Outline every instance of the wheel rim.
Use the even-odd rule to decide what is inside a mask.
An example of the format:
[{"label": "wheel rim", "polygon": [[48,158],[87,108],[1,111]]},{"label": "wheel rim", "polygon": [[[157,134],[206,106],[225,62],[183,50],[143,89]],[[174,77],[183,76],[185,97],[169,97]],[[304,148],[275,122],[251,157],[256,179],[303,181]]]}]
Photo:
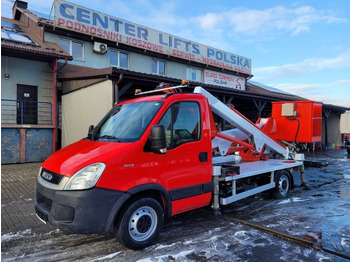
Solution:
[{"label": "wheel rim", "polygon": [[150,207],[146,206],[145,206],[136,210],[131,217],[129,223],[129,230],[131,238],[136,241],[140,242],[146,240],[150,237],[152,236],[156,229],[157,225],[157,215],[154,209]]},{"label": "wheel rim", "polygon": [[289,189],[289,180],[287,176],[286,175],[282,175],[279,180],[279,186],[278,184],[279,191],[282,196],[284,196],[288,193]]}]

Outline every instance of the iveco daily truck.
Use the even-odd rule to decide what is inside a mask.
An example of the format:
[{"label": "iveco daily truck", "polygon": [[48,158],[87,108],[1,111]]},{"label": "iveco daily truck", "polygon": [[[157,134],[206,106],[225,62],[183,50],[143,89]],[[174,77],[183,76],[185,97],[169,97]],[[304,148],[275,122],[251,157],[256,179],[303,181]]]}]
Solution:
[{"label": "iveco daily truck", "polygon": [[[183,212],[209,205],[217,212],[225,205],[264,191],[271,191],[278,197],[286,197],[293,186],[292,169],[299,169],[303,176],[303,155],[294,153],[271,137],[278,125],[271,119],[260,119],[258,124],[254,124],[234,109],[227,106],[201,87],[196,87],[193,93],[173,92],[185,86],[178,86],[149,92],[144,92],[133,99],[116,104],[96,126],[89,129],[88,136],[54,153],[42,164],[36,184],[36,213],[42,221],[51,223],[63,231],[86,234],[91,233],[107,233],[114,230],[118,240],[128,248],[139,249],[149,246],[157,239],[165,219]],[[229,122],[236,128],[220,132],[216,129],[213,113]],[[281,112],[282,115],[295,117],[304,113],[298,111],[298,102],[285,102],[294,105],[286,107],[293,112]],[[268,159],[267,152],[279,155],[279,159]]]}]

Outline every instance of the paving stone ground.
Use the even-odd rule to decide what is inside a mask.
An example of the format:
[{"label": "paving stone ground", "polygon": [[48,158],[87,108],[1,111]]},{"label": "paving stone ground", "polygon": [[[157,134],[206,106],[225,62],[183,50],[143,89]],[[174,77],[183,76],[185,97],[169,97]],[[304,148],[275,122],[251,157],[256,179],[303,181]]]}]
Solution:
[{"label": "paving stone ground", "polygon": [[32,233],[47,233],[55,228],[52,226],[43,224],[36,216],[34,207],[35,199],[35,183],[41,163],[28,163],[24,164],[2,165],[1,168],[1,235],[20,232],[30,229]]}]

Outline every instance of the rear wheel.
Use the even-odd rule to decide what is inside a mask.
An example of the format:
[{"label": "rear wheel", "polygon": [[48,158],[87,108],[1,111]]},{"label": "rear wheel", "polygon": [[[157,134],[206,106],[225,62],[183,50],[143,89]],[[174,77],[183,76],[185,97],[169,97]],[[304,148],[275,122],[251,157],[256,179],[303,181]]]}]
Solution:
[{"label": "rear wheel", "polygon": [[290,174],[288,171],[284,170],[281,170],[277,172],[275,179],[276,185],[272,193],[273,197],[277,199],[282,199],[287,197],[290,191],[291,187],[291,183]]},{"label": "rear wheel", "polygon": [[164,220],[164,215],[163,210],[159,202],[154,199],[150,198],[142,198],[135,201],[130,205],[123,210],[123,215],[120,221],[119,225],[116,229],[116,235],[119,241],[127,247],[136,250],[144,248],[151,245],[158,237]]}]

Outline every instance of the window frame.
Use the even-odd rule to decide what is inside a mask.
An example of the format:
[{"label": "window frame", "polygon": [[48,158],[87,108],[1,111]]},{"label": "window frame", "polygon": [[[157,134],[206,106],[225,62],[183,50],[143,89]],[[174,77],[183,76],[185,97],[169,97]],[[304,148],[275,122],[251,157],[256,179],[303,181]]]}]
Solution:
[{"label": "window frame", "polygon": [[[163,75],[165,76],[166,74],[166,61],[152,58],[151,67],[151,72],[152,74]],[[164,65],[164,69],[163,67],[164,72],[163,74],[161,73],[160,72],[160,63],[163,63]],[[153,72],[153,64],[156,63],[156,72]]]},{"label": "window frame", "polygon": [[[203,82],[203,71],[204,70],[193,67],[186,66],[186,79],[187,79],[191,81]],[[195,70],[196,75],[196,79],[194,79],[192,78],[193,70]],[[198,81],[197,75],[199,75],[199,80]],[[198,73],[199,71],[199,74]]]},{"label": "window frame", "polygon": [[[59,38],[59,43],[60,47],[66,51],[67,53],[67,50],[61,45],[61,41],[67,41],[69,45],[69,49],[68,53],[73,57],[73,60],[78,61],[85,61],[85,43],[81,41],[77,40],[75,40],[67,38]],[[75,55],[74,57],[73,50],[73,43],[80,44],[81,46],[81,59],[77,59]]]},{"label": "window frame", "polygon": [[[110,66],[115,67],[127,69],[129,69],[129,54],[130,53],[126,52],[120,50],[112,49],[110,51]],[[121,58],[120,54],[125,54],[127,56],[126,67],[121,66]],[[112,64],[111,58],[111,54],[113,53],[117,54],[117,58],[116,60],[117,64]]]}]

